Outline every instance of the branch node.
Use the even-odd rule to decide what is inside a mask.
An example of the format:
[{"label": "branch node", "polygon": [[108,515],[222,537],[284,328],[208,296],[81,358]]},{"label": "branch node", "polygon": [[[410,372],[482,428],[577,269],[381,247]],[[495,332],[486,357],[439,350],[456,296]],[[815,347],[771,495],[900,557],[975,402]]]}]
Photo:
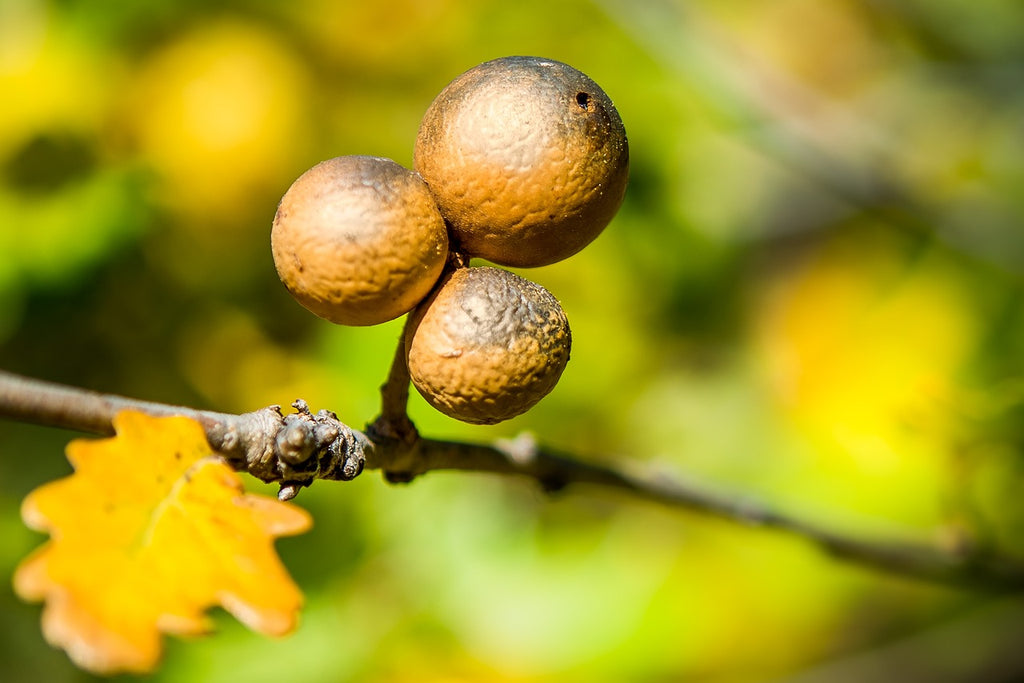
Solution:
[{"label": "branch node", "polygon": [[354,431],[339,421],[335,413],[323,409],[314,416],[305,400],[299,399],[292,403],[295,413],[284,416],[277,405],[235,417],[229,423],[220,423],[207,429],[208,438],[215,449],[225,454],[234,467],[268,483],[277,482],[281,484],[280,499],[286,500],[294,497],[302,487],[310,485],[315,479],[352,480],[362,472],[367,450],[373,447],[365,436]]},{"label": "branch node", "polygon": [[300,482],[282,482],[277,497],[281,502],[292,500],[298,493],[305,484]]},{"label": "branch node", "polygon": [[389,470],[383,470],[383,476],[386,481],[391,484],[407,484],[413,481],[418,475],[413,472]]},{"label": "branch node", "polygon": [[511,460],[515,464],[523,467],[527,467],[537,459],[539,449],[537,441],[533,434],[529,432],[523,432],[511,439],[498,439],[495,443],[496,447]]},{"label": "branch node", "polygon": [[549,494],[554,494],[560,492],[568,486],[569,482],[567,478],[563,476],[549,475],[551,476],[540,476],[536,479],[544,493]]},{"label": "branch node", "polygon": [[419,434],[413,422],[405,415],[389,417],[383,414],[367,426],[367,435],[372,442],[380,446],[380,455],[387,460],[378,464],[386,481],[393,484],[409,483],[423,471],[418,457],[420,440]]},{"label": "branch node", "polygon": [[315,441],[315,428],[302,419],[303,413],[297,413],[298,420],[292,419],[291,416],[284,418],[283,427],[278,433],[276,439],[276,449],[282,461],[289,465],[298,465],[308,460],[317,445]]},{"label": "branch node", "polygon": [[750,498],[740,498],[735,507],[736,519],[743,524],[754,527],[758,526],[762,526],[767,523],[769,514],[760,502]]}]

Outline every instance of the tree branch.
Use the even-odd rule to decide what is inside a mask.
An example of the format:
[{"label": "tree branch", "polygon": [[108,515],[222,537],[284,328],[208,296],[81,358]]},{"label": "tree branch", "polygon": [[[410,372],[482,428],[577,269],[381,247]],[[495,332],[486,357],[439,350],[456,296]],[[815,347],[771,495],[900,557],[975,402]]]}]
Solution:
[{"label": "tree branch", "polygon": [[[349,480],[366,468],[382,470],[390,481],[407,481],[433,470],[458,470],[522,476],[538,481],[548,492],[574,485],[598,486],[644,500],[752,526],[770,528],[804,539],[831,555],[872,568],[919,579],[982,590],[1005,591],[1024,589],[1024,563],[1009,558],[993,556],[967,547],[952,551],[925,544],[859,539],[839,534],[738,496],[671,479],[639,477],[605,465],[591,463],[539,446],[529,437],[487,445],[421,438],[413,430],[411,438],[398,439],[374,430],[381,417],[364,434],[341,423],[333,413],[322,410],[313,416],[303,400],[294,402],[295,413],[284,416],[277,405],[237,416],[124,398],[40,381],[0,371],[0,417],[106,435],[114,433],[110,421],[119,410],[133,409],[157,416],[182,415],[194,418],[204,427],[211,447],[224,455],[231,465],[264,481],[281,483],[281,498],[289,498],[316,479]],[[403,369],[394,367],[384,391],[400,391]],[[396,363],[404,367],[404,357],[396,353]]]},{"label": "tree branch", "polygon": [[607,466],[583,462],[571,456],[540,447],[530,438],[521,438],[491,446],[423,439],[420,444],[418,464],[422,471],[447,469],[521,475],[536,479],[547,490],[558,490],[570,485],[593,485],[622,492],[637,498],[746,525],[774,529],[806,540],[832,556],[882,570],[939,583],[982,586],[999,590],[1018,590],[1024,587],[1024,564],[1007,558],[990,557],[969,547],[947,550],[918,543],[877,541],[849,537],[782,513],[749,498],[674,479],[636,476]]},{"label": "tree branch", "polygon": [[24,377],[0,370],[0,416],[22,421],[103,435],[114,435],[112,419],[121,410],[135,410],[156,416],[180,415],[195,419],[204,429],[212,449],[224,456],[235,469],[248,472],[260,480],[281,484],[280,499],[289,499],[295,496],[300,488],[317,479],[351,480],[362,471],[366,456],[373,451],[373,444],[366,436],[340,422],[335,414],[322,410],[313,416],[304,400],[297,400],[292,404],[296,412],[285,417],[277,405],[238,415],[213,412],[138,400],[76,388]]}]

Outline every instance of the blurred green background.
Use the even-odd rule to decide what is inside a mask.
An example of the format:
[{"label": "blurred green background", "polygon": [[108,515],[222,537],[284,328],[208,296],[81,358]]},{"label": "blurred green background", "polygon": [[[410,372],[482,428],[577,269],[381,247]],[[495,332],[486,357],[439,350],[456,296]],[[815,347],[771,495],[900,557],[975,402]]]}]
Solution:
[{"label": "blurred green background", "polygon": [[[487,58],[524,53],[562,60],[589,74],[611,95],[626,125],[631,145],[631,183],[622,212],[596,242],[566,262],[525,273],[560,297],[574,330],[574,354],[558,388],[528,415],[495,427],[471,427],[445,419],[414,395],[411,414],[425,435],[489,441],[531,431],[548,445],[735,490],[846,533],[980,546],[1024,559],[1024,297],[1024,10],[1017,0],[571,0],[564,2],[150,0],[142,3],[0,1],[0,367],[42,378],[151,400],[239,412],[301,397],[358,427],[372,418],[401,323],[349,330],[317,319],[291,300],[273,271],[268,234],[277,201],[294,178],[320,160],[343,154],[375,154],[410,166],[419,117],[451,78]],[[1024,600],[936,587],[835,562],[798,541],[589,490],[547,497],[527,483],[471,474],[433,474],[395,488],[371,473],[350,484],[316,484],[297,499],[315,516],[315,530],[278,546],[309,600],[300,629],[286,640],[267,641],[220,614],[217,635],[201,642],[172,641],[156,681],[1024,681]],[[13,568],[42,538],[21,525],[18,504],[31,489],[70,470],[61,452],[71,433],[2,421],[0,428],[0,575],[8,587]],[[90,681],[41,640],[38,606],[21,604],[6,587],[0,593],[0,669],[9,681]]]}]

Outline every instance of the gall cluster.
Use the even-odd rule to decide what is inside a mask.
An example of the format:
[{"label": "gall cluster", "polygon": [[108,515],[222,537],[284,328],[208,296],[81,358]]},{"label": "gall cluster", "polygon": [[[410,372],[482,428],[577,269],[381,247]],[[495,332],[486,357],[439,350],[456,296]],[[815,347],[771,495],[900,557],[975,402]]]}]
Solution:
[{"label": "gall cluster", "polygon": [[298,302],[320,317],[344,325],[376,325],[412,312],[403,344],[413,385],[432,406],[451,417],[475,424],[493,424],[526,412],[555,386],[569,358],[571,337],[567,319],[557,299],[542,286],[502,268],[466,265],[473,256],[500,266],[523,268],[552,264],[580,251],[601,232],[621,206],[628,178],[628,149],[624,126],[611,100],[592,79],[564,63],[534,57],[508,57],[483,63],[456,78],[435,98],[423,117],[414,148],[414,171],[382,157],[344,156],[326,160],[303,173],[283,195],[272,226],[272,250],[279,277]]}]

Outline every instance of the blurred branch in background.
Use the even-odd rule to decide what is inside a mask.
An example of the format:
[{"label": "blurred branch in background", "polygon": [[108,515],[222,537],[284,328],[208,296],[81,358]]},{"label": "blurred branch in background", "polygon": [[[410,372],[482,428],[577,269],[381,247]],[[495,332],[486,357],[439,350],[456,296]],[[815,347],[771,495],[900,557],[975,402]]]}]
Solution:
[{"label": "blurred branch in background", "polygon": [[862,683],[866,681],[894,680],[903,683],[956,683],[962,681],[1018,681],[1024,673],[1024,664],[1019,657],[1020,641],[1020,626],[1024,621],[1024,604],[1019,597],[994,600],[969,609],[942,622],[913,635],[808,669],[795,676],[778,679],[775,683]]},{"label": "blurred branch in background", "polygon": [[[906,104],[886,100],[911,99],[922,89],[947,86],[970,92],[972,97],[992,100],[991,110],[965,110],[957,124],[982,132],[993,124],[984,118],[1003,109],[998,102],[1006,93],[996,87],[988,92],[978,85],[993,81],[994,66],[982,62],[957,71],[945,64],[931,65],[923,59],[913,60],[874,91],[858,99],[832,97],[804,84],[743,43],[704,3],[660,0],[639,5],[621,0],[595,0],[616,22],[625,27],[654,58],[698,90],[707,103],[735,135],[775,161],[781,163],[853,211],[870,216],[919,238],[934,235],[960,251],[1021,276],[1024,272],[1024,238],[1009,206],[1004,206],[998,194],[983,192],[960,201],[927,201],[901,172],[901,158],[923,153],[910,147],[918,142],[885,118],[900,114],[890,110]],[[952,25],[928,21],[927,14],[910,10],[913,3],[878,2],[901,15],[904,28],[923,35],[922,40],[935,40]],[[957,115],[956,111],[938,111],[924,107],[915,113],[923,127],[929,119]],[[806,221],[776,226],[779,232],[766,238],[785,237],[793,228],[811,229],[822,224]],[[875,45],[881,59],[894,58],[891,45],[886,51]],[[1007,59],[1003,70],[1020,69],[1019,62]],[[793,23],[788,30],[798,32],[808,29]],[[1013,80],[1007,72],[999,81]]]}]

